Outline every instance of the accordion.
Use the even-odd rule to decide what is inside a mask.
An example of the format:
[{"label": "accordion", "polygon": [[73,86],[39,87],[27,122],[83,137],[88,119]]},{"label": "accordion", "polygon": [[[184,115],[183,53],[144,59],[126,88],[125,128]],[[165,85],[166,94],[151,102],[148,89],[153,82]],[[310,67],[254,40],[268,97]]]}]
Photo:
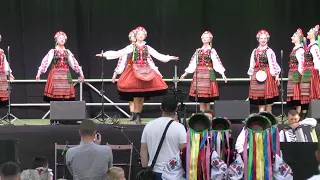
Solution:
[{"label": "accordion", "polygon": [[299,126],[294,132],[296,136],[297,142],[318,142],[318,139],[316,133],[315,128],[310,126]]}]

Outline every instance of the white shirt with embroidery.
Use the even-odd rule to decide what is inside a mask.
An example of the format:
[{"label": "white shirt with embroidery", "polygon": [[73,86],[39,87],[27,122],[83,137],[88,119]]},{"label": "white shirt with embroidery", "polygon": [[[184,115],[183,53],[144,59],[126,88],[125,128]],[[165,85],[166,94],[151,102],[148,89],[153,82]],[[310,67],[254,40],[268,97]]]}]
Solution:
[{"label": "white shirt with embroidery", "polygon": [[320,53],[319,46],[315,43],[309,44],[309,47],[312,46],[310,49],[310,51],[312,55],[314,64],[314,68],[318,70],[320,70]]},{"label": "white shirt with embroidery", "polygon": [[[268,48],[267,52],[266,52],[268,60],[269,70],[270,68],[270,74],[273,76],[279,75],[281,71],[281,69],[278,63],[277,64],[276,56],[274,52],[271,48],[265,47],[264,49],[265,49]],[[256,50],[258,50],[257,48],[252,51],[250,59],[250,63],[249,68],[247,73],[249,76],[253,75],[254,69],[254,67],[256,63],[255,58]],[[260,51],[263,50],[263,49],[259,49]]]},{"label": "white shirt with embroidery", "polygon": [[[221,61],[215,49],[213,48],[211,48],[211,52],[210,59],[211,57],[213,67],[212,68],[217,72],[222,75],[224,75],[225,69],[221,62]],[[190,73],[194,73],[196,69],[197,65],[198,50],[196,50],[196,51],[193,55],[190,61],[189,65],[185,70],[185,72]],[[204,48],[201,48],[201,50],[207,50],[209,49]]]},{"label": "white shirt with embroidery", "polygon": [[[301,75],[303,72],[303,64],[305,60],[304,56],[305,50],[303,48],[299,47],[295,47],[294,46],[293,51],[296,50],[296,51],[295,54],[296,57],[298,62],[298,70]],[[299,49],[297,50],[295,49]]]},{"label": "white shirt with embroidery", "polygon": [[[50,65],[51,65],[52,60],[54,56],[54,50],[56,49],[51,49],[48,53],[43,59],[39,68],[38,69],[38,73],[39,75],[45,73]],[[68,54],[68,65],[77,73],[83,76],[83,73],[81,65],[80,67],[78,61],[76,60],[74,56],[70,50],[67,50]]]},{"label": "white shirt with embroidery", "polygon": [[6,58],[6,55],[5,55],[3,50],[1,48],[0,50],[0,54],[2,54],[2,56],[4,64],[4,70],[7,76],[9,74],[9,70],[11,74],[12,72],[12,71]]},{"label": "white shirt with embroidery", "polygon": [[[122,57],[122,58],[133,52],[133,45],[131,44],[126,47],[122,49],[117,51],[113,51],[111,50],[104,53],[103,52],[103,56],[108,60],[116,59]],[[162,62],[167,62],[171,60],[171,56],[162,54],[158,52],[150,46],[148,45],[146,45],[148,50],[148,54]],[[147,62],[152,69],[156,71],[156,73],[162,76],[158,69],[158,67],[156,67],[153,61],[149,55],[147,61]],[[125,67],[126,63],[126,61],[124,62],[118,63],[119,67],[118,65],[119,70],[117,70],[117,73],[120,72],[122,73]],[[140,46],[144,45],[144,43],[142,44],[137,44],[135,45]],[[127,57],[124,58],[127,59]]]}]

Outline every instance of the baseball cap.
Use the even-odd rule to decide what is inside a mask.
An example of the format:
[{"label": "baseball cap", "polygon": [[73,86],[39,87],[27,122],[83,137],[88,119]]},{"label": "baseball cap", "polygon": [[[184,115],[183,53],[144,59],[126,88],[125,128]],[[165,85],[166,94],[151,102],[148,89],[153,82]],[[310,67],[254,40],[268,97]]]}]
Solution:
[{"label": "baseball cap", "polygon": [[162,100],[161,107],[164,112],[174,112],[176,109],[178,105],[178,101],[176,99],[173,95],[166,95],[168,96],[164,96]]}]

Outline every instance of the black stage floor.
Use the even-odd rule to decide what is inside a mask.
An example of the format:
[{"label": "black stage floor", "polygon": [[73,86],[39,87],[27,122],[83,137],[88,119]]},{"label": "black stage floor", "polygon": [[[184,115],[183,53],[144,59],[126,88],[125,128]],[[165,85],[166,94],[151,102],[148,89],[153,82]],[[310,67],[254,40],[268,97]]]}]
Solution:
[{"label": "black stage floor", "polygon": [[[78,134],[78,125],[36,126],[30,126],[4,126],[0,127],[0,139],[5,140],[10,139],[15,140],[19,140],[19,157],[21,169],[25,169],[30,168],[32,158],[35,156],[45,156],[49,159],[50,168],[54,169],[54,160],[55,156],[54,147],[54,143],[65,144],[67,140],[69,144],[74,145],[80,143],[80,138]],[[292,168],[294,172],[295,179],[300,180],[305,179],[313,175],[318,173],[318,164],[314,156],[317,145],[316,143],[293,143],[289,144],[282,144],[282,148],[285,160],[287,161]],[[128,144],[126,137],[122,134],[120,129],[118,129],[111,125],[99,125],[98,130],[102,137],[102,143],[117,144]],[[124,133],[128,136],[138,150],[140,149],[140,139],[144,125],[123,125],[124,129]],[[132,168],[131,179],[135,179],[134,176],[139,170],[139,166],[138,153],[134,151],[133,154],[133,164]],[[129,160],[129,153],[127,154],[116,152],[114,154],[114,163]],[[242,127],[239,123],[232,126],[232,133],[233,137],[237,137]],[[58,177],[62,177],[63,167],[60,167]],[[58,154],[60,163],[63,163],[61,152]],[[68,172],[66,175],[67,179],[71,179]],[[320,126],[317,127],[317,132],[320,132]]]}]

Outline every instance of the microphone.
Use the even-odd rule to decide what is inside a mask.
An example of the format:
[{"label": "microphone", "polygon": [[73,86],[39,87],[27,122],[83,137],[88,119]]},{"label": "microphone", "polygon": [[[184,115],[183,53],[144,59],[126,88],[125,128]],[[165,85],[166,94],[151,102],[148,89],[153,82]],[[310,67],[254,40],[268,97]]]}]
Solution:
[{"label": "microphone", "polygon": [[10,46],[7,47],[8,53],[10,49]]},{"label": "microphone", "polygon": [[283,57],[283,50],[281,50],[281,60]]},{"label": "microphone", "polygon": [[125,129],[125,127],[119,126],[113,126],[114,128],[119,129]]}]

